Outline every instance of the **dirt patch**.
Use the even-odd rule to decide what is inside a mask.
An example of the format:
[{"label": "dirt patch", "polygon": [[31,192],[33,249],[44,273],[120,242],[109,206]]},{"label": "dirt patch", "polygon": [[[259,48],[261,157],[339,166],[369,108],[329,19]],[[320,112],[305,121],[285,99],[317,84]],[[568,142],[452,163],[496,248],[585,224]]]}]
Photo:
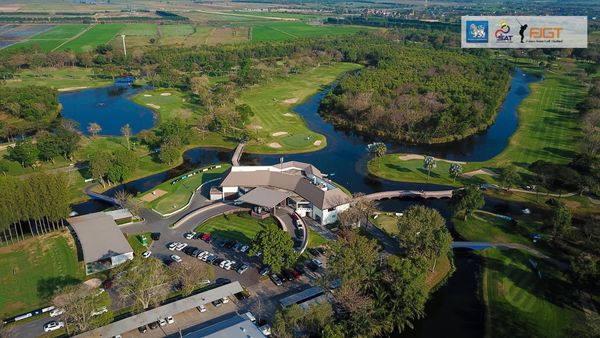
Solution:
[{"label": "dirt patch", "polygon": [[149,103],[146,104],[146,105],[151,108],[156,109],[160,109],[161,107],[157,105]]},{"label": "dirt patch", "polygon": [[581,205],[581,203],[577,201],[566,200],[564,202],[567,207],[571,209],[576,209],[580,207]]},{"label": "dirt patch", "polygon": [[[403,161],[416,160],[420,160],[424,159],[424,155],[416,154],[405,154],[407,155],[403,155],[399,156],[399,159]],[[450,163],[466,164],[466,162],[459,161],[455,161],[443,159],[435,158],[438,162],[439,161]]]},{"label": "dirt patch", "polygon": [[269,143],[268,146],[272,148],[281,148],[282,146],[281,144],[274,142],[273,143]]},{"label": "dirt patch", "polygon": [[272,134],[273,137],[283,136],[288,134],[288,132],[282,131],[273,133]]},{"label": "dirt patch", "polygon": [[161,93],[160,96],[170,96],[173,94],[169,93]]},{"label": "dirt patch", "polygon": [[83,284],[87,285],[93,288],[97,288],[101,286],[103,281],[98,278],[91,278],[93,279],[86,280]]},{"label": "dirt patch", "polygon": [[472,177],[478,175],[488,175],[493,177],[497,177],[499,175],[497,174],[491,170],[486,168],[482,168],[484,169],[481,169],[465,173],[461,176],[466,177]]},{"label": "dirt patch", "polygon": [[287,104],[293,104],[298,102],[298,98],[290,98],[283,101],[283,102]]},{"label": "dirt patch", "polygon": [[315,146],[319,146],[323,143],[322,142],[321,140],[317,140],[312,144]]},{"label": "dirt patch", "polygon": [[167,192],[161,189],[157,189],[141,197],[140,199],[145,202],[150,202],[166,194],[167,194]]},{"label": "dirt patch", "polygon": [[84,89],[89,88],[86,86],[82,86],[78,87],[72,87],[60,88],[56,90],[59,92],[64,92],[75,91]]}]

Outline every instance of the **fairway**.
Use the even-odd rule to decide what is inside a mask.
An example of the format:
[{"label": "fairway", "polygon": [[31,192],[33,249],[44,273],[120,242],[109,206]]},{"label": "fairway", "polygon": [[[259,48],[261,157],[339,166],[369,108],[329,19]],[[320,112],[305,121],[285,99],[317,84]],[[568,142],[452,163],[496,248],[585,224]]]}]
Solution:
[{"label": "fairway", "polygon": [[[483,254],[485,260],[484,283],[483,288],[488,310],[487,327],[490,337],[565,337],[574,332],[581,332],[585,330],[583,312],[574,307],[578,305],[578,297],[571,293],[575,290],[570,288],[564,275],[554,267],[535,257],[516,250],[501,251],[496,249],[486,249]],[[536,272],[530,265],[529,259],[537,262],[542,275],[541,280]]]},{"label": "fairway", "polygon": [[[538,160],[543,160],[554,163],[566,164],[575,155],[580,138],[580,130],[578,124],[578,113],[575,107],[585,93],[585,89],[577,83],[574,75],[567,69],[560,72],[547,72],[543,81],[537,82],[530,85],[531,93],[518,108],[519,118],[519,125],[517,130],[512,136],[507,147],[497,156],[487,161],[481,162],[472,162],[463,165],[463,173],[484,168],[490,169],[497,173],[504,166],[508,164],[515,164],[520,173],[529,173],[527,167],[532,163]],[[448,171],[450,164],[442,161],[438,161],[437,168],[432,170],[431,177],[427,178],[427,171],[422,168],[423,160],[399,160],[399,154],[389,154],[382,157],[380,165],[376,159],[369,162],[369,172],[377,176],[391,180],[407,182],[427,182],[439,184],[459,186],[469,183],[498,183],[494,178],[488,175],[478,175],[471,178],[461,177],[454,182]]]},{"label": "fairway", "polygon": [[230,166],[229,164],[221,164],[221,167],[213,169],[203,172],[203,168],[197,169],[192,172],[186,174],[178,177],[186,176],[197,171],[197,174],[190,176],[175,183],[171,184],[174,179],[169,180],[150,190],[140,197],[150,194],[155,190],[159,189],[168,192],[150,202],[146,203],[146,207],[150,208],[162,215],[168,214],[176,211],[182,208],[188,203],[194,192],[204,183],[221,177],[222,175]]},{"label": "fairway", "polygon": [[150,90],[139,93],[133,96],[132,100],[140,105],[145,106],[153,110],[158,114],[161,121],[171,118],[178,117],[185,119],[187,119],[198,113],[200,107],[189,102],[190,98],[179,90],[175,89],[158,89],[154,90]]},{"label": "fairway", "polygon": [[324,136],[310,131],[301,117],[291,109],[295,103],[301,102],[314,94],[324,86],[332,82],[341,75],[346,72],[357,69],[359,65],[346,63],[339,63],[332,65],[324,65],[302,73],[276,79],[263,85],[257,86],[243,92],[239,102],[249,104],[255,114],[249,127],[254,138],[246,147],[244,151],[259,153],[281,153],[314,151],[322,148],[327,144]]},{"label": "fairway", "polygon": [[223,215],[213,218],[198,226],[194,231],[199,232],[208,233],[220,239],[224,239],[235,240],[247,244],[251,244],[257,233],[266,228],[269,223],[280,227],[272,217],[261,220],[253,217],[247,212],[241,212],[228,215]]},{"label": "fairway", "polygon": [[48,301],[56,287],[79,283],[83,276],[83,265],[78,262],[73,240],[67,230],[28,239],[17,244],[0,248],[0,292],[0,316],[4,317],[15,315],[47,305]]},{"label": "fairway", "polygon": [[97,46],[106,44],[116,36],[126,26],[123,24],[96,24],[80,36],[60,47],[63,50],[70,49],[76,52],[82,52],[91,50],[97,47]]}]

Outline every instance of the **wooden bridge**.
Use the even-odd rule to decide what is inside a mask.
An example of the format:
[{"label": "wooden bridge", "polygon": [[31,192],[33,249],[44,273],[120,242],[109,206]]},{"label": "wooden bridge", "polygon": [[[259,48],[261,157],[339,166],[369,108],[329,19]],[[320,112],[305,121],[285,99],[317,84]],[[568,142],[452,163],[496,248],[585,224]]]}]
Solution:
[{"label": "wooden bridge", "polygon": [[245,146],[245,142],[240,142],[236,148],[232,157],[232,159],[231,161],[233,166],[239,166],[239,161],[242,155],[244,146]]},{"label": "wooden bridge", "polygon": [[100,200],[114,205],[118,205],[118,203],[116,199],[110,196],[99,193],[92,190],[93,188],[96,184],[92,184],[85,187],[84,190],[85,194],[92,199]]},{"label": "wooden bridge", "polygon": [[450,188],[450,190],[427,191],[411,190],[398,190],[378,192],[366,195],[364,197],[370,200],[376,201],[384,199],[401,198],[405,197],[409,197],[426,198],[424,199],[433,198],[437,199],[444,198],[451,198],[454,190]]}]

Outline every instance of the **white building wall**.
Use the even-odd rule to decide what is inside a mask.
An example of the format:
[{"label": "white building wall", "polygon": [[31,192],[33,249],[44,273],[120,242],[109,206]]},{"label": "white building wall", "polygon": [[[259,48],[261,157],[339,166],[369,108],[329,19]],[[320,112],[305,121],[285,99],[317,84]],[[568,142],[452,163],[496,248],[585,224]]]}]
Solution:
[{"label": "white building wall", "polygon": [[336,222],[339,219],[337,218],[338,214],[348,209],[350,205],[348,204],[343,204],[330,211],[328,210],[322,210],[316,207],[313,207],[313,217],[316,221],[319,216],[321,225],[331,224]]}]

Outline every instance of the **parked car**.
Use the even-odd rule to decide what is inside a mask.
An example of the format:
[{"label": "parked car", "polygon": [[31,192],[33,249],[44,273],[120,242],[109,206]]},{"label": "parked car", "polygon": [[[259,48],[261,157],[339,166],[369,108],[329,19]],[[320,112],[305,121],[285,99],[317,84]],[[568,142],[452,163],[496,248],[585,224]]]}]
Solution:
[{"label": "parked car", "polygon": [[260,276],[264,276],[268,274],[270,271],[270,267],[265,267],[261,269],[259,273]]},{"label": "parked car", "polygon": [[265,325],[259,327],[259,330],[266,336],[270,336],[271,334],[271,326],[269,324],[265,324]]},{"label": "parked car", "polygon": [[283,284],[280,278],[275,274],[271,274],[270,277],[270,278],[275,285],[280,286]]},{"label": "parked car", "polygon": [[226,304],[230,302],[228,301],[230,301],[228,297],[224,297],[222,298],[223,304]]},{"label": "parked car", "polygon": [[167,318],[166,316],[166,320],[168,324],[172,324],[176,322],[175,321],[173,317],[172,316],[168,316]]},{"label": "parked car", "polygon": [[170,251],[174,251],[178,245],[180,243],[174,242],[167,244],[167,247]]},{"label": "parked car", "polygon": [[223,268],[226,270],[230,270],[236,263],[235,261],[227,261],[224,266]]},{"label": "parked car", "polygon": [[251,322],[256,323],[256,319],[254,315],[250,312],[247,312],[244,314]]},{"label": "parked car", "polygon": [[196,233],[193,238],[194,239],[201,239],[204,234],[205,233],[199,232],[201,233]]},{"label": "parked car", "polygon": [[157,322],[152,322],[148,324],[148,327],[152,330],[153,330],[159,327],[159,323]]},{"label": "parked car", "polygon": [[306,273],[306,271],[304,267],[305,266],[300,265],[296,265],[294,269],[301,275]]},{"label": "parked car", "polygon": [[212,264],[216,266],[220,266],[223,261],[226,261],[222,258],[216,258],[213,262],[212,260]]},{"label": "parked car", "polygon": [[202,313],[207,311],[207,307],[206,309],[205,305],[199,305],[201,306],[197,306],[198,311]]},{"label": "parked car", "polygon": [[317,247],[316,250],[322,255],[324,255],[326,253],[326,249],[323,247]]},{"label": "parked car", "polygon": [[243,243],[237,242],[233,247],[234,250],[239,252],[240,250],[244,245]]},{"label": "parked car", "polygon": [[183,261],[182,260],[180,256],[176,255],[171,255],[170,257],[172,261],[179,263]]},{"label": "parked car", "polygon": [[202,251],[199,249],[194,249],[191,254],[191,256],[196,258]]},{"label": "parked car", "polygon": [[176,246],[175,250],[180,251],[181,251],[187,247],[189,245],[186,243],[180,243]]},{"label": "parked car", "polygon": [[56,317],[63,314],[64,313],[64,309],[58,308],[54,308],[56,309],[51,310],[49,314],[51,318],[52,317]]},{"label": "parked car", "polygon": [[290,271],[288,270],[282,270],[281,272],[283,279],[288,281],[292,281],[294,278]]},{"label": "parked car", "polygon": [[158,324],[159,322],[159,326],[163,326],[167,325],[167,323],[166,319],[162,318],[160,320],[159,318]]},{"label": "parked car", "polygon": [[[224,269],[225,267],[229,262],[229,260],[221,260],[223,261],[219,262],[218,266]],[[215,262],[216,264],[216,261]]]},{"label": "parked car", "polygon": [[237,273],[242,274],[248,270],[249,266],[247,264],[243,264],[237,268],[236,271]]},{"label": "parked car", "polygon": [[295,279],[296,279],[300,278],[302,274],[298,271],[296,269],[292,269],[291,272]]},{"label": "parked car", "polygon": [[50,321],[43,326],[44,331],[47,332],[51,332],[59,329],[63,327],[64,327],[65,323],[62,321]]},{"label": "parked car", "polygon": [[225,248],[230,249],[234,246],[236,242],[234,241],[229,241],[225,243],[224,246]]},{"label": "parked car", "polygon": [[204,241],[208,242],[210,240],[211,236],[210,234],[206,233],[200,238]]},{"label": "parked car", "polygon": [[308,248],[307,251],[311,254],[315,256],[319,256],[320,255],[319,251],[314,248]]},{"label": "parked car", "polygon": [[304,234],[303,230],[299,229],[296,229],[295,232],[296,237],[300,239],[303,239],[304,238]]},{"label": "parked car", "polygon": [[215,283],[218,285],[223,285],[231,283],[231,280],[227,278],[220,278],[216,279]]},{"label": "parked car", "polygon": [[161,234],[160,232],[155,232],[151,233],[151,238],[153,241],[157,241],[160,240]]},{"label": "parked car", "polygon": [[214,261],[218,259],[218,256],[213,254],[211,254],[206,260],[206,262],[211,264],[215,262]]},{"label": "parked car", "polygon": [[240,248],[240,252],[245,253],[249,250],[250,247],[248,245],[244,245]]},{"label": "parked car", "polygon": [[147,258],[151,256],[152,252],[150,251],[146,251],[142,253],[142,257],[145,258]]},{"label": "parked car", "polygon": [[143,333],[147,332],[147,328],[146,325],[145,325],[138,327],[138,331],[141,333]]},{"label": "parked car", "polygon": [[185,238],[189,240],[193,239],[196,234],[196,233],[192,231],[193,232],[189,232],[184,235]]},{"label": "parked car", "polygon": [[215,306],[217,308],[221,307],[223,304],[223,303],[222,299],[217,299],[219,300],[216,300],[212,302],[213,306]]},{"label": "parked car", "polygon": [[320,260],[316,259],[312,259],[311,262],[317,266],[318,268],[322,268],[323,266],[322,262]]}]

